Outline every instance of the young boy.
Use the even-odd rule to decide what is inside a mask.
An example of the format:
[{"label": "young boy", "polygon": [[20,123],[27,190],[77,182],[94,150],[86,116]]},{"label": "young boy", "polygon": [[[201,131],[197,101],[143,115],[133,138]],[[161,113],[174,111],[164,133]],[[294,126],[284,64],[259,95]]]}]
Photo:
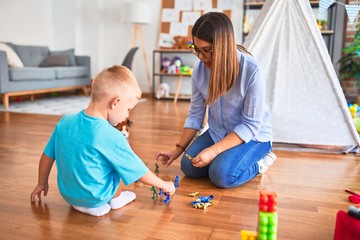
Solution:
[{"label": "young boy", "polygon": [[121,180],[127,185],[137,181],[156,187],[171,195],[176,191],[172,182],[166,182],[160,179],[148,169],[140,158],[133,152],[126,139],[120,131],[113,127],[127,118],[131,109],[137,104],[141,96],[141,91],[134,76],[130,70],[125,67],[116,65],[99,72],[92,84],[91,99],[87,109],[73,115],[64,116],[56,126],[40,160],[39,169],[38,183],[31,195],[31,202],[35,201],[36,195],[41,201],[41,192],[46,196],[49,188],[48,179],[52,166],[56,159],[58,187],[62,197],[78,211],[95,216],[101,216],[107,213],[112,209],[118,209],[137,198],[134,192],[120,190],[119,185]]}]

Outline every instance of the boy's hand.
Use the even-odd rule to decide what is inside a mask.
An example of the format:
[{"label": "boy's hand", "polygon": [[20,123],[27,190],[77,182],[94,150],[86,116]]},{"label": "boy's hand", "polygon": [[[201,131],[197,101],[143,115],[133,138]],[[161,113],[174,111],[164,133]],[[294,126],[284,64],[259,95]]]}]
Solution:
[{"label": "boy's hand", "polygon": [[49,186],[48,184],[44,185],[37,185],[33,191],[31,195],[31,202],[35,202],[36,198],[36,194],[38,197],[39,201],[41,201],[41,193],[44,192],[44,196],[46,196],[48,192]]},{"label": "boy's hand", "polygon": [[170,196],[174,194],[176,189],[173,182],[171,181],[167,182],[165,182],[165,187],[162,189],[163,191],[164,192],[169,195],[170,195]]}]

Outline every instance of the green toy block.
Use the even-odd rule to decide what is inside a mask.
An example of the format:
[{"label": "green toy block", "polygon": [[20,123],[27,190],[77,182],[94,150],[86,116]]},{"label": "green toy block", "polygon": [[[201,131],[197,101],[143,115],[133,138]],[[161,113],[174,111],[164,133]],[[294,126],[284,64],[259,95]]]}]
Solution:
[{"label": "green toy block", "polygon": [[277,238],[277,230],[278,220],[278,216],[277,212],[265,212],[259,211],[258,231],[258,234],[257,239],[260,240],[276,240]]}]

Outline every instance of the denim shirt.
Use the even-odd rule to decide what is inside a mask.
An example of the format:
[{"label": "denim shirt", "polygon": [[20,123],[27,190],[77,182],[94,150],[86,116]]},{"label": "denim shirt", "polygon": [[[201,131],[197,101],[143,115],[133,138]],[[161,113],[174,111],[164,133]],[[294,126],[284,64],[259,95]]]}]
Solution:
[{"label": "denim shirt", "polygon": [[[209,105],[208,117],[209,133],[215,143],[219,141],[231,132],[235,132],[244,142],[248,142],[252,140],[263,142],[271,141],[271,136],[272,132],[270,112],[266,100],[266,82],[261,70],[252,56],[244,54],[238,51],[238,56],[240,68],[238,77],[233,87],[225,94],[220,97],[216,101]],[[207,97],[210,77],[210,72],[200,60],[195,65],[191,79],[192,93],[190,109],[189,113],[183,128],[191,128],[199,130],[202,126],[206,110],[205,101]]]}]

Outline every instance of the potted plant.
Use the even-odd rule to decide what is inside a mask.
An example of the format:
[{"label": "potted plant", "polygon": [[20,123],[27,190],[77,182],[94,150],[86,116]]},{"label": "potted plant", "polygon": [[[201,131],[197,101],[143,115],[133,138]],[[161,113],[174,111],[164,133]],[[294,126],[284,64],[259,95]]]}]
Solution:
[{"label": "potted plant", "polygon": [[355,34],[353,42],[348,46],[343,48],[343,55],[338,62],[342,65],[340,65],[339,73],[340,73],[339,79],[342,80],[355,79],[357,85],[360,90],[360,24],[357,24],[356,27],[358,29]]}]

